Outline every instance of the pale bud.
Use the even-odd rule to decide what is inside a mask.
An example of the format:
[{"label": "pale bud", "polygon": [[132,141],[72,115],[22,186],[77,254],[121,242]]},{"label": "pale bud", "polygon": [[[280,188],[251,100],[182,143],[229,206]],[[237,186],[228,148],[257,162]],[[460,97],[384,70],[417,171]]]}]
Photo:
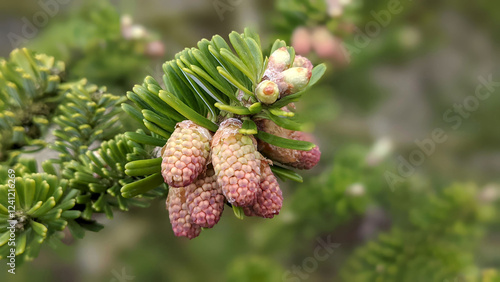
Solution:
[{"label": "pale bud", "polygon": [[492,183],[487,185],[483,188],[479,194],[479,200],[483,203],[491,203],[497,201],[500,197],[500,187],[497,185]]},{"label": "pale bud", "polygon": [[385,157],[390,154],[393,149],[393,143],[389,137],[384,137],[377,140],[377,141],[373,146],[366,158],[365,161],[369,166],[375,166],[379,164]]},{"label": "pale bud", "polygon": [[296,93],[304,89],[308,84],[310,80],[312,73],[309,69],[301,67],[293,67],[282,72],[279,77],[277,81],[278,86],[280,91],[281,97],[287,96],[287,95]]},{"label": "pale bud", "polygon": [[132,30],[131,31],[133,21],[130,15],[123,15],[121,18],[121,31],[123,38],[127,39],[127,40],[131,38],[131,34]]},{"label": "pale bud", "polygon": [[346,188],[346,193],[348,194],[355,197],[362,196],[365,194],[365,188],[363,184],[359,183],[355,183]]},{"label": "pale bud", "polygon": [[128,27],[132,25],[133,21],[130,15],[126,14],[121,17],[121,26],[124,27]]},{"label": "pale bud", "polygon": [[165,47],[163,43],[159,40],[154,40],[156,41],[149,42],[146,46],[146,51],[145,51],[148,56],[161,58],[162,57],[164,56],[165,52]]},{"label": "pale bud", "polygon": [[146,37],[147,33],[146,29],[143,26],[139,25],[134,25],[131,27],[131,31],[130,36],[132,39],[141,39]]},{"label": "pale bud", "polygon": [[255,92],[258,99],[260,101],[265,104],[271,104],[275,102],[278,99],[280,92],[277,84],[269,80],[264,80],[257,86]]},{"label": "pale bud", "polygon": [[335,56],[339,48],[339,43],[326,27],[318,27],[313,31],[312,40],[312,44],[314,49],[320,58],[331,58]]},{"label": "pale bud", "polygon": [[296,54],[300,54],[304,55],[308,54],[311,50],[312,46],[311,45],[312,38],[311,37],[311,33],[308,28],[304,27],[297,27],[293,32],[291,41],[292,45],[295,50]]},{"label": "pale bud", "polygon": [[281,47],[273,52],[270,56],[269,58],[268,69],[269,69],[276,72],[281,72],[288,68],[290,65],[291,57],[286,47]]},{"label": "pale bud", "polygon": [[343,6],[340,0],[327,0],[328,12],[329,16],[334,17],[338,17],[342,15],[343,13]]}]

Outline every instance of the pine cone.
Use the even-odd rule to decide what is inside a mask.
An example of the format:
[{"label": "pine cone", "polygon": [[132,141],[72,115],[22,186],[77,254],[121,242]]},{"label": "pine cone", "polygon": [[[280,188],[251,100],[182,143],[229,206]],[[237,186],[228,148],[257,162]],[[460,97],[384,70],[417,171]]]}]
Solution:
[{"label": "pine cone", "polygon": [[[308,151],[295,150],[278,147],[259,140],[258,145],[259,151],[271,159],[298,169],[311,169],[320,161],[321,152],[317,146]],[[284,138],[305,141],[314,142],[314,139],[312,135],[303,132],[290,130],[280,127],[270,120],[262,119],[256,121],[260,130]]]},{"label": "pine cone", "polygon": [[221,188],[228,202],[236,206],[248,206],[254,203],[260,180],[260,154],[257,152],[255,139],[250,134],[249,136],[239,133],[242,123],[239,119],[231,118],[222,122],[212,141],[212,161],[217,179],[218,184]]},{"label": "pine cone", "polygon": [[245,207],[243,208],[245,215],[250,216],[258,216],[266,218],[272,218],[279,213],[282,206],[283,199],[279,184],[270,167],[267,161],[263,160],[261,163],[261,180],[260,185],[255,204],[250,207]]},{"label": "pine cone", "polygon": [[224,208],[224,197],[221,190],[217,184],[215,173],[211,165],[204,174],[200,175],[196,181],[186,187],[187,199],[187,203],[192,222],[195,224],[205,228],[212,228],[219,220]]},{"label": "pine cone", "polygon": [[172,187],[182,187],[191,184],[205,169],[210,150],[211,133],[206,129],[196,124],[189,120],[185,120],[177,124],[174,131],[163,148],[161,154],[163,159],[162,166],[162,174],[167,184]]},{"label": "pine cone", "polygon": [[179,237],[182,236],[192,239],[196,237],[200,234],[201,230],[200,226],[193,223],[189,211],[186,201],[186,188],[182,187],[176,189],[170,189],[168,195],[166,203],[167,208],[169,212],[169,216],[173,231],[175,235]]}]

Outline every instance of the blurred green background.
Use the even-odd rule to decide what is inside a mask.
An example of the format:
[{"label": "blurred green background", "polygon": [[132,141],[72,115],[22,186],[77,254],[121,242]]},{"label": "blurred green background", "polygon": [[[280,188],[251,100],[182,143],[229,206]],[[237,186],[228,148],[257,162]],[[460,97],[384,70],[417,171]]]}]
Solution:
[{"label": "blurred green background", "polygon": [[[170,1],[151,0],[135,1],[22,0],[0,2],[0,56],[5,57],[19,44],[65,61],[68,79],[88,78],[90,82],[106,86],[114,94],[123,95],[147,75],[161,77],[161,64],[186,47],[195,46],[198,40],[219,34],[225,37],[233,30],[241,32],[245,26],[259,31],[264,46],[269,47],[277,37],[295,45],[313,45],[307,55],[316,63],[327,61],[328,72],[297,106],[301,115],[309,120],[323,154],[320,165],[305,174],[304,184],[283,182],[284,204],[280,215],[271,220],[256,218],[237,219],[227,211],[216,228],[204,231],[200,237],[190,241],[173,236],[163,200],[154,201],[150,208],[117,213],[111,222],[102,216],[105,229],[97,233],[88,232],[84,240],[67,242],[55,248],[45,247],[37,259],[18,268],[16,275],[9,275],[4,263],[0,263],[0,281],[500,281],[494,269],[500,269],[500,113],[500,83],[499,54],[500,2],[482,0],[473,2],[443,1],[324,1],[281,0],[277,1],[210,0]],[[298,27],[312,33],[312,38],[297,36]],[[430,141],[436,129],[441,132],[441,142]],[[489,96],[483,100],[476,97],[478,88]],[[423,142],[432,150],[428,155],[418,144]],[[331,242],[333,247],[324,249],[325,242]],[[325,29],[330,37],[318,33]]]}]

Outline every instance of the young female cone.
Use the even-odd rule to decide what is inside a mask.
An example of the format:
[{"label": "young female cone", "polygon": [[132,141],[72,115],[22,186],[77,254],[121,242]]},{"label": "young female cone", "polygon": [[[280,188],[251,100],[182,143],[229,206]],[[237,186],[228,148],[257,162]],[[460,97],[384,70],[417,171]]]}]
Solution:
[{"label": "young female cone", "polygon": [[270,167],[267,160],[263,160],[261,163],[261,180],[258,193],[256,198],[256,202],[252,206],[243,208],[245,215],[250,216],[258,216],[266,218],[272,218],[280,212],[282,205],[283,200],[282,193],[280,189],[279,184]]},{"label": "young female cone", "polygon": [[169,189],[166,205],[169,212],[169,216],[173,231],[176,236],[181,237],[179,236],[188,237],[190,240],[196,237],[201,233],[201,228],[199,225],[192,223],[191,217],[186,200],[186,188],[182,187],[175,189]]},{"label": "young female cone", "polygon": [[[298,169],[305,169],[305,170],[313,168],[320,160],[321,153],[317,145],[309,151],[295,150],[278,147],[259,140],[258,147],[260,152],[271,159]],[[313,142],[313,136],[304,132],[290,130],[280,127],[270,120],[263,119],[256,121],[259,129],[271,134],[284,138],[304,141]]]},{"label": "young female cone", "polygon": [[197,180],[186,187],[188,209],[191,216],[191,221],[195,224],[205,228],[212,228],[219,220],[224,208],[224,201],[225,199],[221,189],[217,184],[217,178],[211,164],[207,169],[205,173],[200,175]]},{"label": "young female cone", "polygon": [[161,154],[163,159],[161,167],[162,174],[167,184],[171,187],[181,187],[186,186],[193,182],[205,169],[210,150],[211,133],[206,129],[189,120],[177,123],[176,128],[162,150]]},{"label": "young female cone", "polygon": [[239,119],[231,118],[221,123],[219,129],[215,134],[212,141],[212,162],[217,178],[217,182],[229,203],[238,206],[248,206],[254,204],[260,181],[260,167],[261,163],[260,156],[256,148],[256,141],[252,135],[246,135],[239,133],[242,123]]}]

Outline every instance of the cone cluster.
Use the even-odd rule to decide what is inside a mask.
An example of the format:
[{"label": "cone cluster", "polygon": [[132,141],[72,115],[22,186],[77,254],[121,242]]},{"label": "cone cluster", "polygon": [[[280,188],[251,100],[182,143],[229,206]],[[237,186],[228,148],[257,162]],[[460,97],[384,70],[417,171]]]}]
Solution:
[{"label": "cone cluster", "polygon": [[167,207],[174,234],[192,239],[198,236],[202,228],[210,228],[217,224],[226,203],[239,207],[243,207],[246,215],[270,218],[279,213],[282,203],[282,194],[276,178],[270,168],[271,161],[265,159],[257,150],[257,143],[253,136],[239,133],[242,123],[239,119],[231,118],[221,123],[218,131],[213,135],[206,129],[188,120],[178,123],[174,132],[162,150],[162,175],[170,187],[167,203]]},{"label": "cone cluster", "polygon": [[[179,122],[161,152],[162,158],[161,170],[164,180],[170,187],[167,202],[167,207],[174,234],[192,239],[198,236],[203,228],[212,228],[220,219],[225,204],[240,208],[245,215],[272,218],[280,212],[283,201],[282,192],[276,177],[271,168],[273,161],[299,169],[310,169],[319,162],[320,152],[317,146],[309,151],[303,151],[283,148],[259,141],[242,129],[243,123],[241,118],[225,117],[215,133],[189,120]],[[272,104],[281,98],[305,89],[311,78],[313,66],[307,58],[296,55],[293,61],[287,48],[283,46],[272,53],[260,84],[255,89],[256,96],[263,104]],[[313,137],[306,133],[282,128],[270,120],[254,116],[252,119],[260,130],[284,138],[312,142]],[[286,106],[280,110],[285,114],[290,113]]]}]

